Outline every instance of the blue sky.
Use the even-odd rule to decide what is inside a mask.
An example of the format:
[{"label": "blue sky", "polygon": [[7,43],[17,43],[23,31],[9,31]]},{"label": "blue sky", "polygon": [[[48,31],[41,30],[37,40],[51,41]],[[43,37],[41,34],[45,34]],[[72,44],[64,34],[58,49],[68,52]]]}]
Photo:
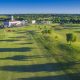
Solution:
[{"label": "blue sky", "polygon": [[22,13],[20,14],[25,13],[55,13],[59,14],[60,13],[75,14],[79,14],[80,12],[80,0],[0,0],[0,14],[18,14]]}]

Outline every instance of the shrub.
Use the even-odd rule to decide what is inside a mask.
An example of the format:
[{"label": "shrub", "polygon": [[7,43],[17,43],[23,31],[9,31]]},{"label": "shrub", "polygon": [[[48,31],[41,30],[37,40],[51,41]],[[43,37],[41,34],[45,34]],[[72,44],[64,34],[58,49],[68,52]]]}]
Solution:
[{"label": "shrub", "polygon": [[67,33],[66,35],[66,39],[69,44],[71,44],[71,42],[75,42],[77,38],[76,35],[75,35],[72,33]]},{"label": "shrub", "polygon": [[58,36],[56,34],[55,39],[58,40]]}]

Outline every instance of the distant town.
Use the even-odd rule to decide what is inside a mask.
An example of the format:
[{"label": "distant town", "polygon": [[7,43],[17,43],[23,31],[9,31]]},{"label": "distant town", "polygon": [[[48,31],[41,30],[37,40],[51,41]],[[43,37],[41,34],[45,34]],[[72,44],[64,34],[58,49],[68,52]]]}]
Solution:
[{"label": "distant town", "polygon": [[29,25],[30,24],[52,24],[56,23],[61,24],[80,24],[80,15],[76,14],[71,15],[73,14],[20,14],[22,15],[18,14],[20,15],[16,14],[18,15],[0,15],[0,28],[8,27],[12,27],[16,26],[16,27]]}]

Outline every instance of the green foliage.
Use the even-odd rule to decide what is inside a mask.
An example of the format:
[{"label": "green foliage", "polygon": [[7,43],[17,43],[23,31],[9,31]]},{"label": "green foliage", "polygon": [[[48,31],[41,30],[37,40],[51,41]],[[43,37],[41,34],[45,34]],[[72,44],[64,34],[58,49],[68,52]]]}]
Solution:
[{"label": "green foliage", "polygon": [[[41,76],[40,79],[45,79],[49,76],[53,76],[54,78],[56,74],[57,75],[60,76],[61,75],[65,75],[65,77],[63,76],[63,79],[64,80],[66,79],[66,75],[67,76],[69,80],[71,80],[77,77],[75,74],[79,72],[80,71],[79,67],[80,68],[79,62],[80,60],[80,54],[77,53],[80,53],[80,48],[79,48],[80,44],[77,48],[76,46],[77,49],[73,48],[73,45],[70,46],[65,44],[65,39],[62,37],[66,36],[64,34],[67,32],[64,29],[60,31],[52,31],[52,29],[48,29],[44,30],[43,26],[41,26],[41,31],[43,30],[44,33],[49,33],[50,31],[52,32],[49,37],[49,35],[42,35],[39,33],[37,33],[35,28],[37,28],[37,26],[33,25],[34,26],[29,26],[17,28],[17,27],[1,29],[0,32],[0,65],[0,80],[11,80],[20,78],[25,79],[30,78],[36,80],[33,77]],[[70,77],[70,76],[64,74],[74,74],[75,75]],[[13,32],[7,32],[7,30],[16,30]],[[57,41],[54,40],[53,37],[60,39]],[[61,80],[62,78],[62,76],[60,79]],[[36,71],[37,73],[37,74],[35,73]],[[31,74],[31,75],[28,74],[32,73]],[[43,77],[46,76],[46,78]],[[77,51],[78,48],[79,50]],[[21,75],[24,74],[26,75]],[[27,62],[27,66],[26,64]],[[78,79],[79,77],[76,79]],[[38,79],[37,77],[36,79]],[[74,39],[75,41],[75,38]],[[51,72],[51,75],[50,74]],[[4,74],[6,75],[3,75]]]},{"label": "green foliage", "polygon": [[1,18],[5,19],[9,17],[7,16],[0,16],[0,18]]},{"label": "green foliage", "polygon": [[77,38],[77,37],[74,33],[74,36],[72,42],[76,42]]},{"label": "green foliage", "polygon": [[80,27],[80,24],[74,24],[70,23],[72,24],[64,24],[65,27]]},{"label": "green foliage", "polygon": [[51,30],[48,30],[46,29],[42,31],[42,34],[51,34]]},{"label": "green foliage", "polygon": [[59,26],[55,26],[54,29],[57,30],[62,30],[63,29],[62,26],[58,25]]},{"label": "green foliage", "polygon": [[51,30],[48,30],[49,35],[51,32]]},{"label": "green foliage", "polygon": [[75,34],[71,33],[67,33],[66,36],[67,43],[68,41],[71,45],[71,42],[75,42],[77,38]]},{"label": "green foliage", "polygon": [[58,40],[58,36],[56,34],[55,39]]},{"label": "green foliage", "polygon": [[67,42],[72,41],[72,35],[73,37],[72,33],[70,33],[66,34],[67,39],[66,37],[67,41]]}]

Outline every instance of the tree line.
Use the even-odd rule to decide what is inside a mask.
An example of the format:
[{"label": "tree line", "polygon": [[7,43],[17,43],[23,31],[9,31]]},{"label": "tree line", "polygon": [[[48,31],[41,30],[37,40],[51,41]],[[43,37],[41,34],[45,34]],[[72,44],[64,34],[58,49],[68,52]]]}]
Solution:
[{"label": "tree line", "polygon": [[[16,20],[26,20],[31,21],[32,20],[43,21],[41,20],[45,21],[43,20],[48,21],[52,21],[52,23],[58,23],[62,24],[67,23],[79,24],[80,22],[80,15],[78,14],[73,14],[75,15],[71,14],[16,14],[18,15],[15,14],[13,15]],[[0,21],[9,20],[10,20],[10,16],[12,15],[4,15],[7,17],[0,17]]]}]

